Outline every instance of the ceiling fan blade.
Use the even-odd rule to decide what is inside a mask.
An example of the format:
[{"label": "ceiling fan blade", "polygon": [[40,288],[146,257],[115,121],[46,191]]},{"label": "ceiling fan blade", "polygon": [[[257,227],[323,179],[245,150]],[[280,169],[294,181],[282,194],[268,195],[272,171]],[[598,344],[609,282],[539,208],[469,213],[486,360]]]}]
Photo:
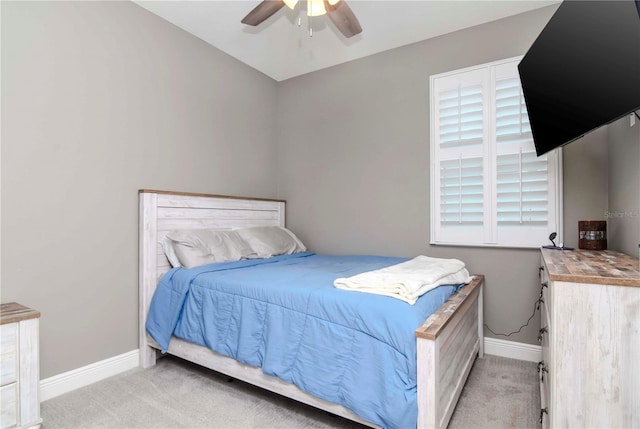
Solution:
[{"label": "ceiling fan blade", "polygon": [[324,0],[324,4],[328,16],[333,23],[342,33],[347,39],[363,31],[359,22],[351,9],[344,0],[339,0],[337,4],[331,5],[328,0]]},{"label": "ceiling fan blade", "polygon": [[267,19],[275,13],[285,5],[284,1],[280,0],[264,0],[242,19],[242,23],[254,26],[258,25]]}]

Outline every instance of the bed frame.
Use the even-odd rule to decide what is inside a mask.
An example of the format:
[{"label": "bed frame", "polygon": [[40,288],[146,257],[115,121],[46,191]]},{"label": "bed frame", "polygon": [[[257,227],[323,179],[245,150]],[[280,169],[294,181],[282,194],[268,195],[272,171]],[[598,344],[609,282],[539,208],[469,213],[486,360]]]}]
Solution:
[{"label": "bed frame", "polygon": [[[285,201],[279,200],[148,190],[140,190],[139,267],[139,319],[140,366],[146,368],[155,365],[159,345],[146,333],[145,324],[151,299],[161,276],[171,268],[163,252],[160,242],[169,231],[175,229],[222,228],[275,225],[285,226]],[[416,330],[417,359],[418,428],[443,428],[447,426],[476,356],[483,357],[483,275],[477,275],[473,282],[463,288],[446,302]],[[369,426],[373,424],[363,420],[345,407],[319,399],[280,379],[263,374],[260,368],[245,365],[197,345],[172,336],[168,353],[293,399]]]}]

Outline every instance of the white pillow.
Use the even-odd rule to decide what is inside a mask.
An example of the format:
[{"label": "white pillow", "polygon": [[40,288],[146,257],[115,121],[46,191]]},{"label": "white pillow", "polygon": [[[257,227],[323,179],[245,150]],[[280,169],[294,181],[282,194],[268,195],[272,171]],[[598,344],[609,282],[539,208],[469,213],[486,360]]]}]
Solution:
[{"label": "white pillow", "polygon": [[174,246],[174,242],[166,236],[161,241],[162,248],[165,254],[172,267],[181,267],[180,261],[178,259],[175,253]]},{"label": "white pillow", "polygon": [[290,254],[307,251],[305,245],[296,237],[294,233],[285,228],[277,226],[266,226],[264,227],[254,227],[235,230],[244,240],[249,246],[255,254],[254,258],[268,258],[274,256],[285,254]]},{"label": "white pillow", "polygon": [[181,266],[188,268],[220,262],[236,261],[245,258],[258,257],[236,231],[227,230],[198,229],[194,230],[173,230],[165,238],[162,243],[167,257],[173,266]]}]

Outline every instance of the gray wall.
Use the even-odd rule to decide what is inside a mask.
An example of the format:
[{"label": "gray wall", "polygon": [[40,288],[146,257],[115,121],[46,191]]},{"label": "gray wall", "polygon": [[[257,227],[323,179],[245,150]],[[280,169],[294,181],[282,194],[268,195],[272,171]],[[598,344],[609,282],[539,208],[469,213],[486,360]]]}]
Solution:
[{"label": "gray wall", "polygon": [[42,3],[2,1],[2,149],[1,162],[2,224],[1,301],[17,301],[41,311],[41,378],[45,378],[138,348],[137,314],[138,188],[149,188],[270,197],[277,195],[274,145],[276,82],[130,2],[60,2]]},{"label": "gray wall", "polygon": [[605,220],[605,216],[608,206],[608,146],[607,127],[602,127],[563,147],[563,186],[564,213],[563,236],[556,243],[562,241],[567,246],[577,248],[579,243],[578,224],[579,220]]},{"label": "gray wall", "polygon": [[[466,262],[470,271],[486,275],[485,304],[485,320],[493,331],[507,333],[517,330],[532,313],[540,288],[537,273],[540,251],[506,249],[429,246],[429,75],[524,54],[555,10],[554,6],[449,34],[285,81],[278,84],[278,157],[279,163],[278,194],[288,200],[288,224],[314,251],[336,253],[362,253],[407,256],[426,254],[441,257],[457,257]],[[574,142],[565,157],[565,192],[569,194],[583,186],[584,173],[574,166],[602,149]],[[565,209],[573,219],[606,211],[606,186],[598,185],[593,194],[586,195],[587,200],[568,198]],[[537,313],[529,326],[508,339],[536,345],[540,319]],[[548,237],[540,237],[540,244],[545,244]]]},{"label": "gray wall", "polygon": [[608,248],[619,251],[634,257],[639,257],[640,233],[640,121],[636,118],[635,125],[631,128],[629,116],[625,116],[607,127],[609,153],[608,186],[608,206],[610,215],[608,219]]}]

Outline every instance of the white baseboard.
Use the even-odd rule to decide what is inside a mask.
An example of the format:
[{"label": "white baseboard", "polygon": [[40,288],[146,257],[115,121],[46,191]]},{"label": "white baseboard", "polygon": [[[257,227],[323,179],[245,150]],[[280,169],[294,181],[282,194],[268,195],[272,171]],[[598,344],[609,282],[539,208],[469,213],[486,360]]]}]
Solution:
[{"label": "white baseboard", "polygon": [[485,337],[484,340],[484,352],[488,354],[515,359],[534,362],[539,362],[542,358],[542,350],[540,346],[522,343],[517,342]]},{"label": "white baseboard", "polygon": [[40,381],[40,401],[44,401],[115,375],[139,366],[139,350],[137,349],[126,353],[103,360],[89,365],[66,372]]}]

